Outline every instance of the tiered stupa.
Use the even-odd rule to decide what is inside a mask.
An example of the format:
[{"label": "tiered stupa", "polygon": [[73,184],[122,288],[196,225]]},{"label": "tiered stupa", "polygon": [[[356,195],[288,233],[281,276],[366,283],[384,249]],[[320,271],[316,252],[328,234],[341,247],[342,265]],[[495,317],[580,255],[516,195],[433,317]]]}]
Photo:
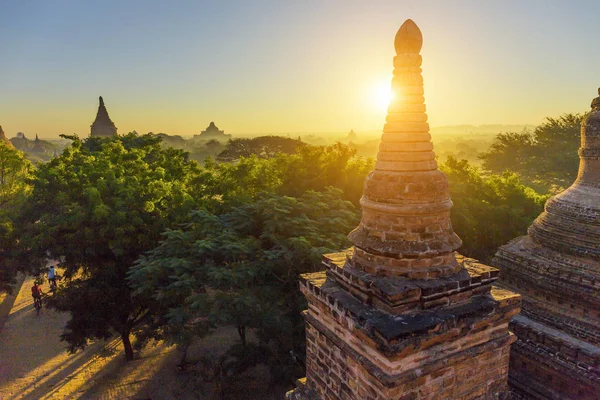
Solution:
[{"label": "tiered stupa", "polygon": [[96,118],[91,127],[90,137],[112,137],[117,135],[117,129],[115,125],[111,120],[109,116],[102,97],[100,95],[99,100],[99,105]]},{"label": "tiered stupa", "polygon": [[512,326],[519,339],[513,346],[509,376],[510,384],[519,392],[541,399],[600,399],[600,96],[592,101],[592,111],[583,119],[581,131],[580,163],[578,177],[571,187],[547,201],[544,212],[536,219],[528,231],[528,236],[517,238],[499,249],[493,263],[502,269],[502,286],[520,292],[523,297],[523,313],[513,319]]},{"label": "tiered stupa", "polygon": [[225,134],[223,130],[219,130],[215,123],[211,121],[208,127],[198,135],[194,135],[193,140],[204,141],[214,140],[223,141],[227,141],[231,138],[231,134]]},{"label": "tiered stupa", "polygon": [[31,150],[31,152],[36,153],[44,153],[45,151],[37,134],[36,135],[33,146]]},{"label": "tiered stupa", "polygon": [[422,45],[421,31],[412,20],[406,20],[395,37],[396,53],[392,86],[395,97],[390,104],[374,171],[369,174],[365,182],[360,226],[348,235],[354,246],[345,252],[325,255],[323,261],[326,271],[302,275],[300,286],[309,303],[306,313],[307,377],[298,382],[298,388],[286,394],[288,399],[355,400],[419,399],[457,399],[504,398],[507,394],[507,379],[510,345],[516,338],[508,330],[509,319],[520,311],[520,298],[517,294],[490,286],[498,277],[498,270],[461,256],[454,251],[462,244],[451,227],[450,214],[451,203],[446,176],[437,169],[425,109],[420,50]]}]

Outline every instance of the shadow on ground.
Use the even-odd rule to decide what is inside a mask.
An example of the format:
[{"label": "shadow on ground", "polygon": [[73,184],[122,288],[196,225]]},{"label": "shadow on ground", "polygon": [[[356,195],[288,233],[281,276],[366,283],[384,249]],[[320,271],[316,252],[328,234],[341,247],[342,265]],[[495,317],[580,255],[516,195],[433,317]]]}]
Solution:
[{"label": "shadow on ground", "polygon": [[[10,313],[6,317],[4,328],[0,333],[0,399],[6,400],[27,399],[75,399],[186,400],[190,399],[221,400],[282,399],[286,388],[279,385],[271,385],[266,368],[257,368],[247,375],[235,379],[227,388],[221,387],[214,381],[205,381],[198,370],[179,374],[176,368],[181,354],[173,347],[160,343],[147,347],[138,359],[127,363],[124,359],[122,345],[119,339],[93,343],[84,350],[75,354],[68,354],[59,338],[69,315],[44,309],[36,316],[29,290],[33,279],[28,276],[12,301]],[[237,330],[233,327],[225,327],[218,330],[215,334],[196,343],[190,351],[191,360],[206,355],[218,356],[238,340]]]}]

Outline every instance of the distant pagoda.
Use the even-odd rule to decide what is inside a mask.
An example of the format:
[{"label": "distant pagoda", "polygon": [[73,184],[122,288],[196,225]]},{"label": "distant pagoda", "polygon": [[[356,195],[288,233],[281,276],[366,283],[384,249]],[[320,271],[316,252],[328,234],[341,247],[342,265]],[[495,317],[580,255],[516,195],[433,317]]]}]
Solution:
[{"label": "distant pagoda", "polygon": [[219,130],[215,123],[211,121],[208,127],[198,135],[194,135],[193,139],[198,140],[207,141],[215,139],[221,141],[226,141],[231,138],[231,134],[225,134],[223,130]]},{"label": "distant pagoda", "polygon": [[23,132],[17,132],[16,136],[10,139],[10,141],[15,148],[22,151],[28,151],[29,147],[29,141],[26,136]]},{"label": "distant pagoda", "polygon": [[33,153],[44,153],[45,151],[39,138],[37,134],[36,135],[31,151]]},{"label": "distant pagoda", "polygon": [[514,240],[499,249],[493,262],[502,272],[501,285],[519,292],[523,295],[523,313],[512,320],[512,327],[519,340],[512,346],[509,382],[516,391],[523,393],[528,397],[543,399],[600,399],[600,96],[592,101],[592,109],[582,121],[581,130],[580,164],[577,178],[571,187],[546,202],[545,210],[528,229],[528,235]]},{"label": "distant pagoda", "polygon": [[301,275],[300,287],[308,302],[306,314],[306,378],[298,382],[298,388],[286,395],[289,400],[333,400],[504,399],[508,395],[507,380],[510,346],[516,338],[508,330],[509,320],[520,310],[520,296],[507,290],[492,288],[492,283],[498,279],[498,270],[456,253],[462,242],[454,232],[450,220],[451,201],[446,177],[437,167],[427,121],[421,66],[422,34],[413,20],[406,20],[396,35],[392,89],[397,94],[389,107],[374,170],[367,175],[361,200],[362,218],[358,227],[348,235],[353,247],[344,252],[325,255],[322,261],[326,271]]},{"label": "distant pagoda", "polygon": [[95,121],[93,123],[91,127],[90,137],[112,137],[117,135],[117,129],[115,125],[111,120],[109,116],[102,97],[100,95],[99,100],[99,105]]},{"label": "distant pagoda", "polygon": [[352,142],[356,141],[357,137],[357,136],[353,129],[352,128],[345,140],[348,142]]}]

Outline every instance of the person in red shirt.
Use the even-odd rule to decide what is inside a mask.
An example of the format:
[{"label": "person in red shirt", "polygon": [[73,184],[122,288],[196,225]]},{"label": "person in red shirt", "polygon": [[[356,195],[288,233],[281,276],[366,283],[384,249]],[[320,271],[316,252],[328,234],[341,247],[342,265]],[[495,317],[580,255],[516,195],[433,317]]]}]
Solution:
[{"label": "person in red shirt", "polygon": [[41,308],[41,297],[43,293],[41,288],[36,281],[31,288],[32,296],[34,301],[34,305],[37,309]]}]

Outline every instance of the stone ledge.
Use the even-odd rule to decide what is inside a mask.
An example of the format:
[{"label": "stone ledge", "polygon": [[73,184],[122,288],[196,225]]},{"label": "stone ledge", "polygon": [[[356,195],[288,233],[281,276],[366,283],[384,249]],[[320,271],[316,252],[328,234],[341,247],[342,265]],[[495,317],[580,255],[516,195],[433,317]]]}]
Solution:
[{"label": "stone ledge", "polygon": [[319,333],[323,335],[336,346],[342,350],[342,352],[361,365],[366,371],[383,385],[388,388],[395,387],[410,381],[413,381],[423,376],[433,373],[442,367],[446,368],[455,364],[488,352],[508,346],[516,340],[515,336],[507,331],[506,334],[481,344],[475,345],[446,356],[443,360],[423,361],[418,368],[409,370],[399,374],[391,374],[387,373],[362,354],[359,353],[326,326],[314,317],[307,313],[305,317],[306,323],[314,327]]},{"label": "stone ledge", "polygon": [[[543,366],[552,371],[581,385],[596,388],[600,385],[600,376],[594,372],[587,371],[576,364],[557,357],[555,353],[548,348],[532,341],[518,339],[511,347],[511,359],[518,355],[523,357],[531,363],[536,363]],[[509,380],[514,380],[519,373],[517,369],[511,365],[509,369]],[[509,382],[522,390],[524,385],[515,384],[515,382]],[[533,385],[531,381],[532,377],[526,374],[529,383]]]},{"label": "stone ledge", "polygon": [[494,264],[501,268],[503,280],[514,279],[518,282],[530,282],[527,286],[543,292],[551,296],[556,296],[559,292],[562,301],[571,304],[577,305],[583,308],[600,308],[600,276],[597,271],[600,266],[595,260],[565,255],[535,244],[529,237],[521,237],[500,248],[494,259]]},{"label": "stone ledge", "polygon": [[[522,315],[517,315],[511,320],[511,325],[516,335],[523,341],[532,341],[539,345],[544,346],[548,352],[553,353],[555,357],[559,357],[570,363],[574,364],[579,368],[600,373],[600,347],[594,345],[576,338],[563,332],[540,323]],[[596,378],[600,381],[600,375]]]},{"label": "stone ledge", "polygon": [[375,276],[352,267],[349,262],[353,255],[353,248],[342,252],[323,255],[323,263],[327,270],[327,276],[334,280],[348,292],[366,304],[376,304],[388,313],[397,315],[420,310],[425,310],[441,306],[456,305],[466,302],[472,296],[488,293],[491,288],[491,284],[497,280],[499,275],[499,269],[479,263],[475,260],[456,254],[456,259],[462,268],[459,272],[451,276],[443,278],[426,280],[422,279],[409,279],[402,277],[391,277]]},{"label": "stone ledge", "polygon": [[332,279],[327,279],[326,273],[324,271],[316,273],[301,275],[301,289],[307,297],[311,294],[317,297],[332,313],[340,318],[350,318],[355,327],[359,328],[368,337],[377,344],[381,352],[390,356],[397,354],[417,343],[425,342],[453,329],[458,337],[461,326],[468,330],[477,322],[492,318],[507,320],[519,311],[521,301],[519,295],[505,290],[497,289],[490,294],[477,296],[463,304],[422,311],[413,314],[393,315],[385,312],[374,306],[365,304],[356,297],[347,292]]}]

